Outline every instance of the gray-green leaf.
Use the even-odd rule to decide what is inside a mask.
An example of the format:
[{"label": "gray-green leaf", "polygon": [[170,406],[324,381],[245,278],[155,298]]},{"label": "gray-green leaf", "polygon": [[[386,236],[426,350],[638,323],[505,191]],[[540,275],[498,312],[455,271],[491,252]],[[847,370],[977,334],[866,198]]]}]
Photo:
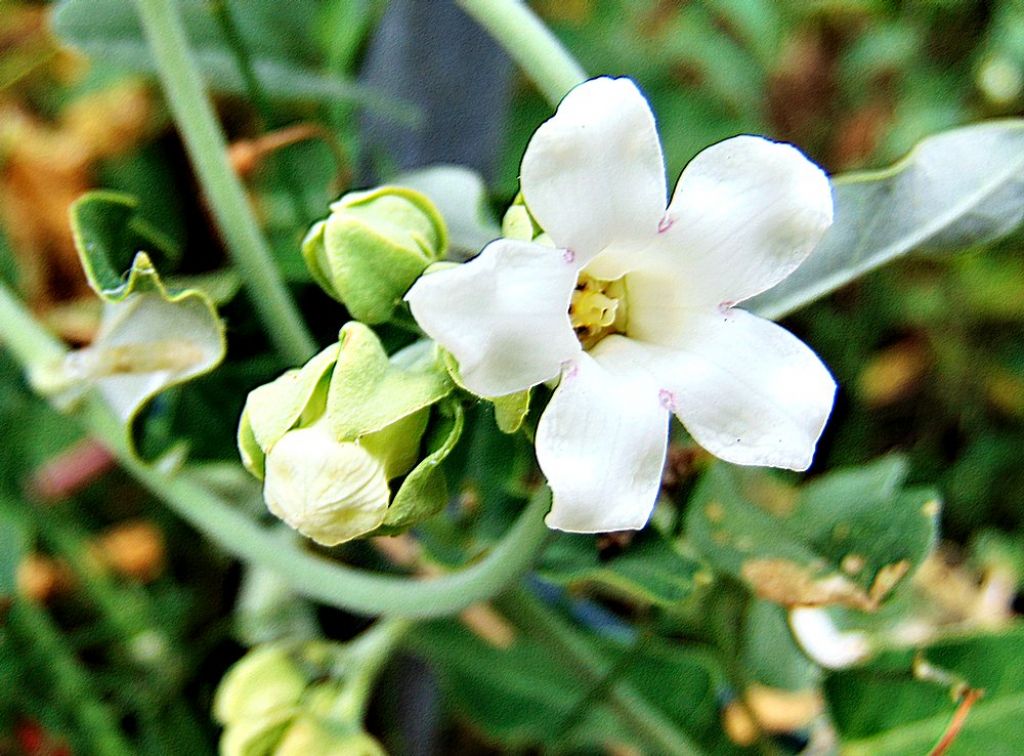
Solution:
[{"label": "gray-green leaf", "polygon": [[953,252],[990,242],[1010,233],[1024,221],[1024,121],[1008,119],[973,125],[934,135],[922,141],[906,158],[887,169],[854,173],[834,177],[835,222],[807,261],[779,285],[749,301],[751,311],[775,320],[841,287],[885,263],[912,252]]}]

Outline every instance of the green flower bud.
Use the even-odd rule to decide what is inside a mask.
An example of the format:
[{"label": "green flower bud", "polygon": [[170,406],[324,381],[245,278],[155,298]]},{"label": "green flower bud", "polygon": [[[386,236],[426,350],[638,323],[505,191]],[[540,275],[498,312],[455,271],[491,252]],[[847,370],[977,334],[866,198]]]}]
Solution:
[{"label": "green flower bud", "polygon": [[331,215],[311,228],[302,245],[303,256],[314,280],[330,295],[344,304],[354,319],[373,324],[386,322],[408,289],[429,264],[441,259],[447,248],[447,231],[440,213],[425,196],[414,190],[400,187],[386,186],[372,190],[348,193],[331,205]]},{"label": "green flower bud", "polygon": [[451,392],[452,384],[429,350],[410,349],[390,360],[371,329],[353,321],[343,328],[338,342],[311,359],[302,369],[288,371],[276,380],[251,392],[239,423],[238,442],[244,467],[264,481],[264,498],[270,511],[289,525],[320,544],[332,546],[375,531],[385,523],[392,500],[389,481],[407,474],[417,464],[430,413],[428,408]]},{"label": "green flower bud", "polygon": [[[287,651],[280,646],[270,645],[256,648],[248,653],[227,672],[216,691],[213,708],[215,718],[224,725],[261,720],[267,716],[283,710],[294,710],[307,685],[306,677]],[[275,715],[269,717],[268,721],[280,722]]]},{"label": "green flower bud", "polygon": [[291,430],[271,449],[266,459],[264,498],[271,512],[297,530],[317,542],[327,546],[333,546],[376,529],[384,521],[390,497],[384,462],[373,455],[358,442],[344,442],[334,439],[325,420],[308,427]]},{"label": "green flower bud", "polygon": [[387,756],[386,752],[377,740],[363,731],[351,729],[346,726],[316,716],[299,716],[291,725],[277,744],[274,752],[275,756],[334,756],[341,754],[348,756]]}]

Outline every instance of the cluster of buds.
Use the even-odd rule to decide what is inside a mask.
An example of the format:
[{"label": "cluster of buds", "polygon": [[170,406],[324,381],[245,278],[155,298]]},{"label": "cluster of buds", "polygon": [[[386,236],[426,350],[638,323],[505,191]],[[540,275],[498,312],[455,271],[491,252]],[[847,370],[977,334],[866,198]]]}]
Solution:
[{"label": "cluster of buds", "polygon": [[231,668],[220,683],[214,702],[214,716],[224,727],[219,751],[226,756],[301,756],[312,754],[350,754],[354,756],[383,756],[386,752],[376,740],[362,729],[359,716],[350,704],[351,693],[342,682],[328,677],[339,647],[324,643],[312,643],[301,649],[292,650],[280,645],[261,646],[251,651]]}]

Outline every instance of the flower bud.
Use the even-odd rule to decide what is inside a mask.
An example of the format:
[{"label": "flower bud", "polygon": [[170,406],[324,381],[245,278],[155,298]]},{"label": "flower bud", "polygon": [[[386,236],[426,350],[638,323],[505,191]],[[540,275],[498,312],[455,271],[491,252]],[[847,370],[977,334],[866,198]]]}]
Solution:
[{"label": "flower bud", "polygon": [[440,213],[426,197],[415,190],[385,185],[373,190],[348,193],[331,205],[331,214],[311,228],[302,245],[303,256],[314,280],[330,295],[344,304],[354,319],[371,324],[386,322],[410,286],[429,264],[442,258],[447,246],[447,231]]},{"label": "flower bud", "polygon": [[266,459],[264,497],[270,511],[292,527],[320,544],[333,546],[374,530],[384,521],[390,497],[384,463],[357,442],[342,442],[334,439],[324,420],[310,426],[289,431],[271,450]]},{"label": "flower bud", "polygon": [[389,481],[410,473],[420,458],[421,443],[427,429],[431,406],[451,392],[452,384],[429,350],[409,349],[389,360],[372,329],[354,321],[343,328],[338,342],[319,353],[300,369],[288,371],[276,380],[251,391],[240,421],[237,441],[244,466],[255,476],[264,480],[264,497],[270,511],[298,531],[321,544],[331,546],[369,533],[384,525],[392,502]]},{"label": "flower bud", "polygon": [[274,752],[275,756],[332,756],[336,754],[345,754],[345,756],[387,756],[385,751],[377,740],[365,732],[354,729],[350,731],[340,727],[335,722],[325,721],[321,718],[307,715],[298,717],[290,726],[277,744]]},{"label": "flower bud", "polygon": [[260,720],[266,715],[284,709],[291,710],[297,705],[307,684],[305,676],[286,650],[280,646],[270,645],[257,648],[249,652],[226,673],[217,690],[214,701],[214,717],[224,725],[232,725],[239,722]]}]

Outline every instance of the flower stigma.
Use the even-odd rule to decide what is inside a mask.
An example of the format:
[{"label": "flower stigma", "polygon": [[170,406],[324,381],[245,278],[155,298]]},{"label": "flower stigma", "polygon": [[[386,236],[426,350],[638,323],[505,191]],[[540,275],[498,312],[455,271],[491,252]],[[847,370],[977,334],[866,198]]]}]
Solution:
[{"label": "flower stigma", "polygon": [[572,295],[569,311],[572,326],[577,337],[585,350],[589,350],[605,337],[615,333],[624,333],[626,326],[626,315],[625,284],[622,278],[612,281],[599,280],[582,271]]}]

